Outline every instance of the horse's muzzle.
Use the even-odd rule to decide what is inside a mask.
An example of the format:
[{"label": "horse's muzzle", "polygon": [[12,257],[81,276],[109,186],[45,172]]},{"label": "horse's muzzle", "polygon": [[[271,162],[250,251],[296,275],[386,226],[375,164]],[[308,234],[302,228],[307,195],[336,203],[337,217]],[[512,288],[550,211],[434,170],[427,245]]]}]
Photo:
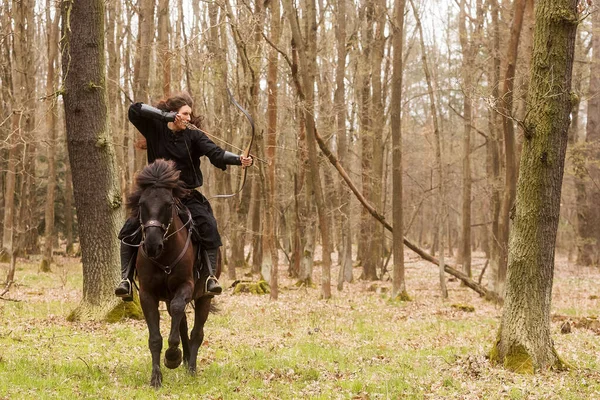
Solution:
[{"label": "horse's muzzle", "polygon": [[145,253],[149,258],[154,259],[158,258],[162,253],[164,249],[164,242],[162,232],[157,231],[150,234],[146,234],[142,243],[143,249]]},{"label": "horse's muzzle", "polygon": [[145,242],[143,245],[145,253],[149,258],[154,259],[159,258],[162,253],[164,249],[164,245],[162,243],[156,244],[158,245],[148,246]]}]

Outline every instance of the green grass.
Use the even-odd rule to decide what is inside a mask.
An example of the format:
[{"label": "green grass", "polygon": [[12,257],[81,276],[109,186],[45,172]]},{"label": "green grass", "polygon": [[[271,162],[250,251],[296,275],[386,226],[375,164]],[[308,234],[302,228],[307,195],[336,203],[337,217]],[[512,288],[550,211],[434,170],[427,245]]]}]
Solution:
[{"label": "green grass", "polygon": [[[552,326],[558,352],[577,368],[564,373],[549,372],[531,376],[520,376],[490,365],[485,357],[497,332],[501,310],[453,283],[452,302],[437,301],[435,290],[425,291],[417,280],[412,282],[414,302],[390,303],[385,297],[362,290],[359,282],[328,301],[319,301],[317,289],[293,290],[282,286],[279,301],[273,303],[268,297],[245,294],[234,296],[228,291],[217,301],[221,312],[211,315],[205,329],[205,342],[200,350],[197,375],[191,376],[181,367],[175,370],[163,369],[163,388],[155,390],[148,386],[151,369],[145,322],[127,320],[112,324],[98,323],[69,323],[65,317],[78,303],[81,275],[78,264],[67,265],[67,279],[61,278],[60,271],[38,275],[36,262],[19,264],[17,285],[10,290],[10,297],[21,301],[0,301],[0,399],[68,399],[75,398],[108,399],[348,399],[356,398],[405,399],[483,398],[488,399],[600,399],[599,364],[600,345],[596,333],[576,329],[571,335],[559,335],[558,327]],[[476,312],[466,314],[450,307],[453,302],[472,304]],[[587,310],[563,303],[561,310],[574,309],[579,315],[594,311],[598,305],[592,303]],[[161,330],[166,349],[167,312],[161,311]],[[193,318],[192,310],[188,308],[188,318]]]}]

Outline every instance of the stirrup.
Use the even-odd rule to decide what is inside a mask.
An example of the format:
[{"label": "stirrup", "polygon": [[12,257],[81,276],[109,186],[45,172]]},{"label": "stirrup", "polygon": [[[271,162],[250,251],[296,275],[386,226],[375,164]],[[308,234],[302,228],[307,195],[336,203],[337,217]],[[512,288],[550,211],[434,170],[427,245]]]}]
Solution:
[{"label": "stirrup", "polygon": [[[210,276],[206,279],[205,284],[205,292],[206,294],[219,295],[222,293],[222,288],[219,283],[216,277],[212,276]],[[213,281],[217,283],[215,284],[217,285],[214,291],[209,291],[208,289],[208,285],[209,281]]]},{"label": "stirrup", "polygon": [[[125,298],[132,298],[132,282],[127,278],[121,281],[118,286],[115,290],[115,295],[124,299],[125,301]],[[119,290],[125,282],[127,283],[128,287],[127,292],[123,293]]]}]

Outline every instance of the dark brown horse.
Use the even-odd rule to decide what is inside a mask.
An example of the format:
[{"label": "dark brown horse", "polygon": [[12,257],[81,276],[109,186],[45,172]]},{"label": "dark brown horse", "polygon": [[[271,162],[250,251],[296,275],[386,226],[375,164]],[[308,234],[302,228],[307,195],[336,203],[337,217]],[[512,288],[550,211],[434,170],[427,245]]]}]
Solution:
[{"label": "dark brown horse", "polygon": [[[133,215],[140,220],[143,240],[136,261],[136,266],[139,282],[140,301],[149,331],[149,346],[152,357],[152,365],[151,386],[160,387],[162,383],[162,374],[160,368],[160,358],[163,342],[159,327],[159,301],[165,301],[171,320],[168,348],[165,353],[165,367],[176,368],[184,361],[190,373],[195,373],[198,350],[203,340],[204,334],[203,328],[211,308],[212,296],[204,296],[204,286],[196,281],[198,277],[194,267],[197,251],[196,246],[192,243],[191,216],[188,210],[186,218],[181,219],[181,199],[190,194],[179,179],[179,173],[173,162],[160,159],[147,166],[136,176],[136,188],[129,198],[128,205]],[[193,328],[189,336],[185,310],[187,303],[194,301],[195,316]],[[220,265],[217,265],[217,278],[220,273]],[[179,347],[180,341],[183,349],[183,355]]]}]

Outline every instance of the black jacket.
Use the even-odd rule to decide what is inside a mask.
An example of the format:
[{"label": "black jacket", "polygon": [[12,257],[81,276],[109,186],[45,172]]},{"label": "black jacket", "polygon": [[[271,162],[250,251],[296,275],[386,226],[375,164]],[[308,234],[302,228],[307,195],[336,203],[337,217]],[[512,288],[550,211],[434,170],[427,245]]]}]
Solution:
[{"label": "black jacket", "polygon": [[174,132],[169,129],[165,121],[145,117],[139,113],[142,103],[135,103],[130,106],[128,116],[131,122],[146,139],[148,162],[151,163],[160,158],[175,161],[177,169],[181,171],[180,178],[185,182],[187,187],[191,189],[202,186],[203,178],[200,168],[200,157],[206,155],[213,165],[225,171],[227,166],[224,160],[225,151],[208,138],[203,132],[189,129]]}]

